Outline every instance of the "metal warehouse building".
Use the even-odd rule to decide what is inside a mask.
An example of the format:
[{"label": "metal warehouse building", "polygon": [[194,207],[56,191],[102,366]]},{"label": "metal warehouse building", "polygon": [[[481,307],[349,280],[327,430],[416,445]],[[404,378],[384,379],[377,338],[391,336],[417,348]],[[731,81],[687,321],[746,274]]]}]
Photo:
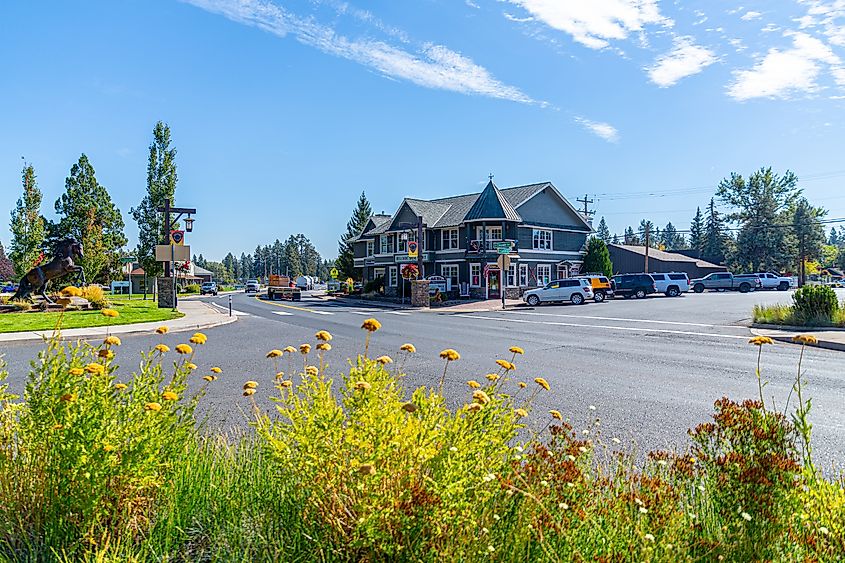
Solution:
[{"label": "metal warehouse building", "polygon": [[[702,260],[676,253],[662,251],[654,248],[649,248],[648,271],[657,273],[668,272],[684,272],[691,278],[699,278],[713,272],[721,272],[728,271],[726,267],[715,264]],[[636,273],[645,272],[645,247],[641,246],[614,244],[607,244],[612,263],[614,274]]]}]

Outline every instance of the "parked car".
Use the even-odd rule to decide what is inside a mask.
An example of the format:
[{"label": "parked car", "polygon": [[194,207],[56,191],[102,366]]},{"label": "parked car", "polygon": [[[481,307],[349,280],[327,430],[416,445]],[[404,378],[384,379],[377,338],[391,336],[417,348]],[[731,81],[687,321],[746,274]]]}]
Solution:
[{"label": "parked car", "polygon": [[781,291],[787,291],[793,284],[793,278],[791,277],[780,276],[770,272],[765,272],[756,274],[761,281],[762,289],[775,289]]},{"label": "parked car", "polygon": [[670,273],[649,273],[654,281],[657,292],[662,293],[670,297],[676,297],[689,291],[690,285],[688,275],[684,273],[668,272]]},{"label": "parked car", "polygon": [[577,305],[584,303],[586,299],[591,299],[595,297],[589,280],[582,278],[568,278],[566,279],[554,280],[548,283],[545,287],[526,291],[523,295],[523,300],[528,304],[535,307],[541,303],[554,302],[570,302]]},{"label": "parked car", "polygon": [[602,302],[615,296],[609,279],[605,276],[601,274],[586,274],[576,277],[588,280],[590,282],[593,292],[595,302]]},{"label": "parked car", "polygon": [[693,291],[697,293],[701,293],[706,289],[722,291],[738,291],[745,293],[762,288],[762,283],[756,274],[746,274],[736,275],[726,272],[714,272],[702,278],[692,280]]},{"label": "parked car", "polygon": [[657,290],[654,279],[648,274],[622,274],[612,277],[614,293],[626,298],[634,297],[640,299],[657,292]]},{"label": "parked car", "polygon": [[248,280],[245,286],[245,293],[258,293],[260,290],[260,285],[258,280],[252,279],[253,280]]},{"label": "parked car", "polygon": [[218,287],[216,282],[211,281],[209,282],[203,282],[200,289],[200,294],[203,295],[209,294],[214,296],[218,296]]},{"label": "parked car", "polygon": [[5,293],[14,293],[17,289],[17,284],[13,282],[7,282],[3,283],[0,283],[0,292]]}]

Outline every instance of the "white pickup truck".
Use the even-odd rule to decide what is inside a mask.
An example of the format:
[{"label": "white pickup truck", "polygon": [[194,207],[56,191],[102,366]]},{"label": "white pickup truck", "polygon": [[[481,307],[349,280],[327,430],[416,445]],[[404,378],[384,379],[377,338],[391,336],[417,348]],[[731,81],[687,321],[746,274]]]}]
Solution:
[{"label": "white pickup truck", "polygon": [[770,272],[765,272],[763,273],[757,273],[762,285],[762,289],[767,290],[773,290],[786,291],[795,284],[793,278],[781,276]]}]

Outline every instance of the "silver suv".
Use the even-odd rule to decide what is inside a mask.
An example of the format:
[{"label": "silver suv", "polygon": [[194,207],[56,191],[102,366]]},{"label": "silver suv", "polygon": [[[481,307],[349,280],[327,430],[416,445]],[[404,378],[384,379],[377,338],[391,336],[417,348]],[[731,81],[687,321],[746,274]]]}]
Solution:
[{"label": "silver suv", "polygon": [[570,302],[577,305],[583,304],[586,299],[593,299],[594,295],[590,281],[582,278],[567,278],[569,279],[553,280],[544,287],[526,291],[523,295],[523,299],[528,305],[535,306],[545,302]]},{"label": "silver suv", "polygon": [[668,272],[670,273],[649,273],[654,280],[657,292],[662,293],[670,297],[676,297],[689,291],[690,287],[689,279],[686,273]]},{"label": "silver suv", "polygon": [[258,293],[260,290],[260,286],[258,280],[252,279],[253,280],[248,280],[245,286],[245,293]]}]

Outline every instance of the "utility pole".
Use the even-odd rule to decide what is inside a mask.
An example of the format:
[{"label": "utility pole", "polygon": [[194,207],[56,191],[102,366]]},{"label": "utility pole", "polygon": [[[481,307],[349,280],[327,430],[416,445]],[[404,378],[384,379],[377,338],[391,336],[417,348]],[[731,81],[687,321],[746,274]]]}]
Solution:
[{"label": "utility pole", "polygon": [[593,203],[593,199],[588,199],[588,194],[585,194],[584,199],[576,199],[576,202],[583,203],[584,207],[583,214],[586,220],[590,220],[595,213],[595,211],[590,211],[588,205]]},{"label": "utility pole", "polygon": [[799,267],[799,287],[803,287],[805,284],[805,237],[803,231],[800,236],[799,255],[800,262]]},{"label": "utility pole", "polygon": [[650,230],[649,225],[646,225],[645,232],[645,262],[644,266],[645,266],[644,272],[647,273],[649,272],[649,258],[650,236]]}]

